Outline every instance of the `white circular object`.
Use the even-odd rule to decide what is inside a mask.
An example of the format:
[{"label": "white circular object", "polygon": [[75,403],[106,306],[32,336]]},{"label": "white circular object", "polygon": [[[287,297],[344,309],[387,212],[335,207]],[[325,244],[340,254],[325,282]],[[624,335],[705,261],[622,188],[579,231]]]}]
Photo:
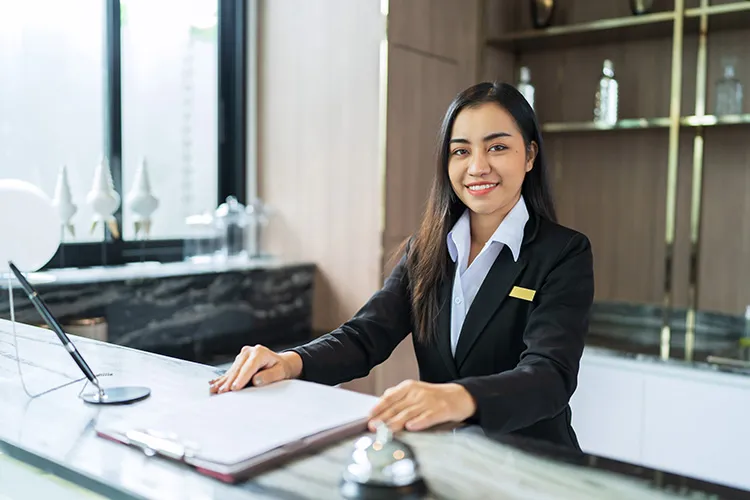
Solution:
[{"label": "white circular object", "polygon": [[42,190],[27,182],[15,179],[0,179],[0,270],[7,271],[7,262],[12,261],[23,272],[33,272],[43,267],[55,254],[59,246],[61,221],[52,201]]}]

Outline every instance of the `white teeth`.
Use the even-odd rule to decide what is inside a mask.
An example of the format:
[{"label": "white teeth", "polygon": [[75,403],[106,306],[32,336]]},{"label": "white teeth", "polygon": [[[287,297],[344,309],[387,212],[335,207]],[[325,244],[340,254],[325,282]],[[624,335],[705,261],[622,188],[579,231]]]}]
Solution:
[{"label": "white teeth", "polygon": [[470,186],[468,190],[477,191],[491,188],[496,186],[498,184],[485,184],[483,185],[478,185]]}]

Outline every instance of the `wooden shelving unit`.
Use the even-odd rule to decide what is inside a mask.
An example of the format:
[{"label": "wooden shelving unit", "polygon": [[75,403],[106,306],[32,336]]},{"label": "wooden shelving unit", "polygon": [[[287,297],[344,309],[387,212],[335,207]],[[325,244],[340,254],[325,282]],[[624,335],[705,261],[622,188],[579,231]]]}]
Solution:
[{"label": "wooden shelving unit", "polygon": [[[744,139],[750,117],[750,1],[674,0],[668,11],[632,16],[627,1],[558,0],[551,27],[533,30],[527,1],[485,0],[484,77],[515,82],[520,66],[529,66],[536,89],[536,108],[553,165],[561,220],[588,233],[597,252],[597,290],[606,300],[663,305],[662,358],[670,358],[671,335],[670,318],[674,306],[687,307],[685,357],[692,358],[697,308],[739,315],[750,302],[750,238],[738,238],[737,233],[750,226],[750,209],[738,215],[736,205],[750,206],[750,140]],[[591,122],[596,81],[604,58],[613,59],[620,88],[620,121],[610,127]],[[736,61],[737,76],[746,89],[742,114],[717,116],[713,114],[715,87],[725,55]],[[730,213],[738,227],[723,229],[721,213]]]}]

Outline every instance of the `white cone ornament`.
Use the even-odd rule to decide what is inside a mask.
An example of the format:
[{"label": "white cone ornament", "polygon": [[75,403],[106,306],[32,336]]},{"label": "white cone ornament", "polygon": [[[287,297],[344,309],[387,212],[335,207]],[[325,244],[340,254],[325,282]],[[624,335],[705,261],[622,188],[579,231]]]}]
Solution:
[{"label": "white cone ornament", "polygon": [[77,205],[73,203],[73,199],[71,190],[66,165],[63,165],[59,170],[55,189],[52,204],[58,212],[63,228],[63,233],[66,229],[75,239],[75,228],[71,221],[73,217],[77,212]]},{"label": "white cone ornament", "polygon": [[134,222],[136,237],[148,238],[150,231],[152,221],[151,216],[159,205],[159,200],[152,194],[146,159],[144,158],[138,168],[133,186],[127,196],[126,201],[128,207],[134,214]]},{"label": "white cone ornament", "polygon": [[108,163],[105,159],[97,166],[91,191],[87,195],[87,203],[92,209],[94,213],[91,231],[92,233],[99,223],[107,224],[113,237],[119,239],[119,232],[114,214],[120,205],[120,196],[114,189],[111,171]]}]

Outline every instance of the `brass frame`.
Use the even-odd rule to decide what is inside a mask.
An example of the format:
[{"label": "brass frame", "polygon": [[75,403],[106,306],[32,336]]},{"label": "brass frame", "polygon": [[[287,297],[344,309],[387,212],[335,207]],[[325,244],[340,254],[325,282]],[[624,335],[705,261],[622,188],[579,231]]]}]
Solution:
[{"label": "brass frame", "polygon": [[[690,260],[688,294],[688,306],[686,316],[685,360],[693,360],[695,336],[695,324],[698,294],[698,275],[700,231],[704,153],[704,127],[700,124],[696,129],[694,139],[693,152],[691,206],[690,213]],[[707,69],[708,0],[701,0],[699,42],[697,56],[695,116],[697,123],[705,116]]]},{"label": "brass frame", "polygon": [[667,188],[666,197],[664,290],[662,316],[662,326],[660,340],[660,357],[667,360],[670,356],[671,338],[671,316],[673,292],[672,285],[677,192],[679,161],[679,144],[682,80],[682,63],[684,32],[684,0],[675,0],[675,11],[672,53],[670,105],[670,119],[667,174]]}]

